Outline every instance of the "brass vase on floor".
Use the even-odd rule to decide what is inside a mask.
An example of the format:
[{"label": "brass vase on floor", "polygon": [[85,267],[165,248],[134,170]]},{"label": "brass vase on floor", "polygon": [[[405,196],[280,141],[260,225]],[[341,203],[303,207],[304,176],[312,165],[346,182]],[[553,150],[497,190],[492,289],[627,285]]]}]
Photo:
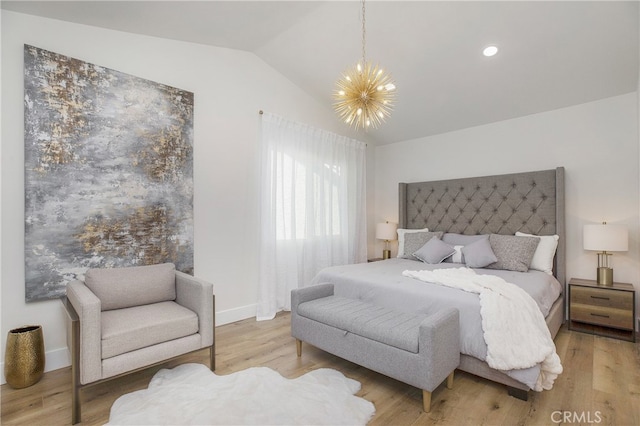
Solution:
[{"label": "brass vase on floor", "polygon": [[39,381],[44,373],[45,361],[44,343],[43,339],[42,326],[26,326],[10,330],[7,336],[4,372],[7,383],[14,388],[24,388],[32,385]]}]

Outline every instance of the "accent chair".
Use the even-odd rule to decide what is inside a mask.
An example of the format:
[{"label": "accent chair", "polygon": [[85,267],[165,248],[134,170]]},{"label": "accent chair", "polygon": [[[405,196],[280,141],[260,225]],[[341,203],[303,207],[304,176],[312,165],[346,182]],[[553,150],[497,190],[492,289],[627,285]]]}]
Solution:
[{"label": "accent chair", "polygon": [[72,425],[81,421],[81,411],[80,388],[95,384],[166,362],[178,356],[208,348],[210,352],[210,369],[215,370],[215,300],[213,285],[176,270],[174,264],[166,263],[157,265],[121,268],[89,269],[85,274],[85,281],[73,281],[68,284],[66,296],[61,297],[67,313],[69,346],[72,358]]}]

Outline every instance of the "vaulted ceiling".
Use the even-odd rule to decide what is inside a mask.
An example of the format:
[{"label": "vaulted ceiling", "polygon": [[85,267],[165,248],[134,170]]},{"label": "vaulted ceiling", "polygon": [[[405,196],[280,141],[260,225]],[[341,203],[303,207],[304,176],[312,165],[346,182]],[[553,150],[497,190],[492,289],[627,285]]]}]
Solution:
[{"label": "vaulted ceiling", "polygon": [[[639,2],[595,1],[468,1],[384,1],[368,0],[366,4],[367,57],[392,73],[397,85],[397,105],[391,118],[380,128],[368,132],[379,145],[447,132],[564,107],[636,91],[638,87],[639,35]],[[129,32],[249,51],[255,54],[318,100],[330,106],[335,82],[344,70],[361,59],[361,5],[359,1],[268,1],[1,1],[3,9]],[[496,45],[500,50],[494,57],[484,57],[481,50],[488,45]]]}]

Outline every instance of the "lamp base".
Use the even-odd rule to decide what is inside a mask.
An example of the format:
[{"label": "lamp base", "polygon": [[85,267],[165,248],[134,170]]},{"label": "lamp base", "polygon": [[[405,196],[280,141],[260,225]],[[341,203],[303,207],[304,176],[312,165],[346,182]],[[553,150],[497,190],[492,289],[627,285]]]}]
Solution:
[{"label": "lamp base", "polygon": [[390,249],[384,249],[383,252],[383,259],[390,259],[391,252]]},{"label": "lamp base", "polygon": [[613,284],[613,270],[612,268],[604,267],[598,267],[597,270],[597,284],[599,285],[608,286],[612,286]]}]

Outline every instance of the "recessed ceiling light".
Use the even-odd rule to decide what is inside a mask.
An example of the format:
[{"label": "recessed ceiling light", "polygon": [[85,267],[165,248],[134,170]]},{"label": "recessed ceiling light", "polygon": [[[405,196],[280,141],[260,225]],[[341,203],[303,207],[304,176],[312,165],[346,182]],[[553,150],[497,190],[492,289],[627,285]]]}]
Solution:
[{"label": "recessed ceiling light", "polygon": [[483,51],[483,55],[489,57],[493,56],[498,52],[498,48],[495,46],[487,46]]}]

